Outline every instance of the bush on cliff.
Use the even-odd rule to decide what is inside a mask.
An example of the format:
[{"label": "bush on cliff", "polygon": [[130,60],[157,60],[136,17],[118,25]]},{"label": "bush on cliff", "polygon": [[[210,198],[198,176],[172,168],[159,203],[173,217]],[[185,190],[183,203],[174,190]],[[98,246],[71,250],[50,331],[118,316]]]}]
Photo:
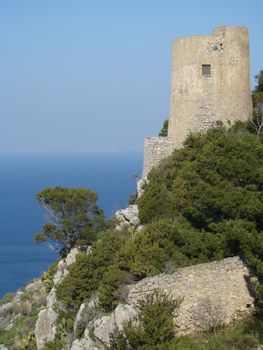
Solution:
[{"label": "bush on cliff", "polygon": [[140,301],[138,305],[139,315],[138,317],[139,325],[134,325],[129,321],[122,331],[117,330],[112,334],[110,350],[128,350],[132,349],[151,350],[168,349],[174,343],[175,333],[173,318],[175,311],[180,306],[181,300],[175,300],[168,296],[168,295],[156,292],[156,293],[147,296],[145,300]]}]

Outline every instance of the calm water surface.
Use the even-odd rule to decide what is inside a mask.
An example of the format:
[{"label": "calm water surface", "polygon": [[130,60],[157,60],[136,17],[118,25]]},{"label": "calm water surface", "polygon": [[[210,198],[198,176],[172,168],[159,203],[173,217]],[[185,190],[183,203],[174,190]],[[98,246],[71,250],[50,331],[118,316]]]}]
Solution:
[{"label": "calm water surface", "polygon": [[45,219],[45,212],[35,199],[35,195],[45,187],[52,187],[57,185],[73,187],[87,187],[97,192],[99,199],[98,203],[104,210],[106,216],[110,218],[117,209],[126,207],[130,195],[135,191],[136,184],[133,177],[134,173],[141,173],[142,165],[142,153],[106,153],[67,155],[0,155],[0,298],[7,292],[13,292],[30,280],[40,275],[56,258],[56,254],[44,246],[38,245],[34,242],[34,234],[40,232]]}]

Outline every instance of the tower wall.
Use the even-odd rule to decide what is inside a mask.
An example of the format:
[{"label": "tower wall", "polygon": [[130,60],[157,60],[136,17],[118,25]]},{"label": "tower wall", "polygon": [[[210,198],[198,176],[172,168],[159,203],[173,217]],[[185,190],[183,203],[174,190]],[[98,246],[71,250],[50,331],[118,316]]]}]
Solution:
[{"label": "tower wall", "polygon": [[[173,43],[172,74],[170,108],[168,136],[172,141],[174,149],[182,147],[183,142],[190,132],[202,131],[207,129],[215,122],[220,119],[224,124],[238,120],[246,120],[250,117],[252,110],[252,105],[250,89],[248,32],[246,27],[219,27],[214,30],[213,35],[209,36],[196,36],[179,38]],[[211,74],[209,74],[209,64],[210,66]]]}]

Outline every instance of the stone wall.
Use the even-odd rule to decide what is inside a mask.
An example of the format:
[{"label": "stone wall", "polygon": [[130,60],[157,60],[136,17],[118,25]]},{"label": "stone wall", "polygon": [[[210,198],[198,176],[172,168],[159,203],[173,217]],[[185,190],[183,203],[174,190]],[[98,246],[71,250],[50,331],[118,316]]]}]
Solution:
[{"label": "stone wall", "polygon": [[[103,315],[99,315],[91,320],[87,325],[83,337],[74,341],[70,350],[106,350],[110,344],[110,335],[115,329],[122,330],[124,326],[129,320],[136,324],[138,323],[138,317],[137,302],[145,298],[148,294],[153,293],[158,290],[176,298],[183,298],[179,309],[175,314],[175,330],[177,335],[182,335],[201,330],[215,330],[217,326],[231,322],[244,316],[250,313],[254,310],[254,300],[253,291],[255,287],[256,280],[249,268],[238,257],[234,257],[215,262],[202,264],[179,269],[175,272],[171,274],[163,274],[147,278],[133,285],[127,286],[128,295],[125,304],[119,304],[111,314]],[[80,309],[84,309],[82,305]]]},{"label": "stone wall", "polygon": [[170,139],[166,137],[147,137],[144,141],[144,158],[143,171],[142,178],[146,178],[150,170],[154,167],[158,166],[161,160],[165,158],[171,154],[172,150],[172,143]]},{"label": "stone wall", "polygon": [[148,293],[152,293],[156,290],[160,290],[168,293],[175,298],[183,298],[183,299],[176,322],[180,334],[186,334],[196,330],[200,330],[207,329],[222,323],[227,324],[245,314],[251,312],[254,308],[254,300],[253,291],[256,280],[247,266],[237,257],[232,258],[228,258],[218,262],[207,263],[180,269],[170,275],[164,274],[144,279],[130,288],[127,300],[128,304],[135,305],[137,301],[144,298]]}]

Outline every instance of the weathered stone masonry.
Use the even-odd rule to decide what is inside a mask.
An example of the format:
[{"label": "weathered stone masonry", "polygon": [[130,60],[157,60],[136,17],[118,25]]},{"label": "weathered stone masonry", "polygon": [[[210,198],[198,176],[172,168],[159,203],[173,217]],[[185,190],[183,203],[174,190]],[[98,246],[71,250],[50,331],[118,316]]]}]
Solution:
[{"label": "weathered stone masonry", "polygon": [[139,300],[145,297],[149,293],[158,290],[166,292],[175,298],[183,298],[176,321],[179,333],[183,334],[190,333],[195,330],[201,330],[210,328],[212,322],[222,323],[226,324],[240,317],[242,314],[251,312],[254,308],[254,301],[253,290],[256,280],[249,268],[238,257],[234,257],[215,262],[202,264],[180,269],[172,274],[162,274],[157,276],[146,278],[131,287],[127,300],[128,304],[133,305]]},{"label": "weathered stone masonry", "polygon": [[192,36],[180,38],[174,41],[172,55],[172,71],[168,139],[171,144],[169,151],[164,139],[153,148],[157,138],[146,138],[145,146],[143,177],[146,177],[151,168],[158,165],[161,159],[166,157],[172,149],[181,148],[186,137],[191,132],[205,131],[218,120],[227,125],[237,120],[248,120],[252,111],[252,104],[250,88],[248,31],[246,27],[228,26],[223,26],[215,29],[212,35],[202,36]]},{"label": "weathered stone masonry", "polygon": [[160,163],[161,160],[167,157],[171,154],[172,148],[172,140],[171,140],[167,137],[147,137],[144,141],[144,158],[143,173],[142,178],[145,178],[150,170],[152,169],[152,167]]}]

